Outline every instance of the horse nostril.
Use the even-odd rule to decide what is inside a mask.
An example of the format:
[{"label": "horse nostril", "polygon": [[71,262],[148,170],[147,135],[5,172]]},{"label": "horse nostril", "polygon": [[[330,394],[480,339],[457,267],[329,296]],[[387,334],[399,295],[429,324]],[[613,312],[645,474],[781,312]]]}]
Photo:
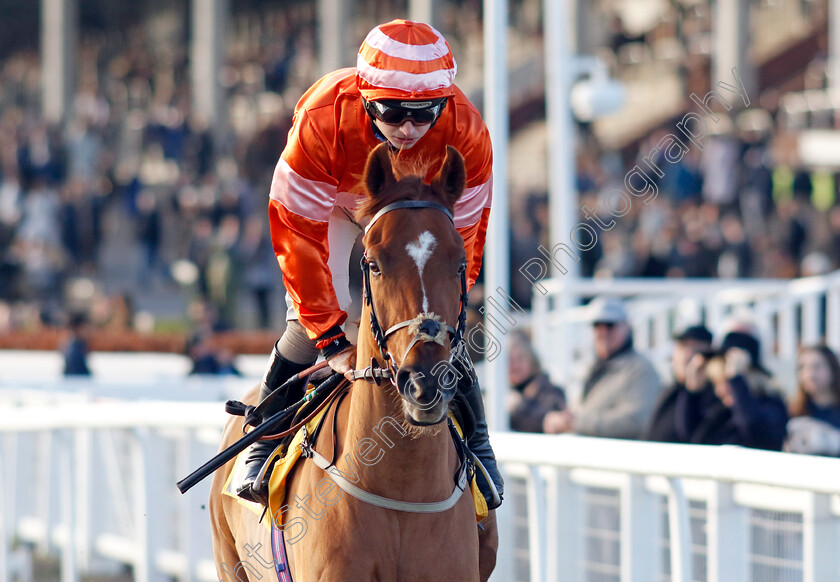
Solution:
[{"label": "horse nostril", "polygon": [[416,386],[412,381],[412,376],[413,372],[409,369],[403,368],[398,371],[397,376],[397,385],[400,392],[407,396],[414,397],[413,391],[416,390]]},{"label": "horse nostril", "polygon": [[414,405],[423,408],[429,405],[430,401],[433,405],[435,399],[433,394],[429,390],[424,374],[415,370],[403,368],[397,374],[397,385],[400,393]]},{"label": "horse nostril", "polygon": [[432,337],[436,337],[440,332],[441,327],[439,322],[435,320],[431,319],[423,319],[418,328],[419,332],[428,335]]}]

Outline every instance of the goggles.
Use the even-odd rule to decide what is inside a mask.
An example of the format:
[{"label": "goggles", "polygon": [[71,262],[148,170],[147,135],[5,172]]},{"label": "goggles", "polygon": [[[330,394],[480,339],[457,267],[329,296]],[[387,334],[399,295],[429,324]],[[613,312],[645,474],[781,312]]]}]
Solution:
[{"label": "goggles", "polygon": [[389,125],[399,125],[408,120],[417,125],[422,125],[434,123],[446,105],[446,99],[440,99],[421,101],[401,101],[397,100],[365,101],[365,107],[369,114],[375,118]]}]

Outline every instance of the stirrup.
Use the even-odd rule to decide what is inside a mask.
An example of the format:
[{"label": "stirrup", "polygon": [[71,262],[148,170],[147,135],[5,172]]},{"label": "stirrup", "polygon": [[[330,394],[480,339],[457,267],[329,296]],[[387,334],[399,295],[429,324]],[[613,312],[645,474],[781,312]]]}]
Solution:
[{"label": "stirrup", "polygon": [[283,455],[284,451],[281,451],[281,455],[275,455],[277,448],[284,445],[278,444],[268,455],[262,464],[255,478],[249,482],[243,479],[237,488],[237,496],[243,499],[268,506],[269,490],[269,482],[272,469],[277,460]]}]

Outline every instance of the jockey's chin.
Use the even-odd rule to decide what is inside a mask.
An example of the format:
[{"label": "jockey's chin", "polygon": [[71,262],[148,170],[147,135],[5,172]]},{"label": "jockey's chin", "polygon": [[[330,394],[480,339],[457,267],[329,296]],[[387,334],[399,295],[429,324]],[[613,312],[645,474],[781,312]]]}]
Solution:
[{"label": "jockey's chin", "polygon": [[379,130],[391,145],[398,149],[409,149],[416,145],[429,130],[432,124],[416,124],[408,120],[400,124],[387,124],[377,119],[374,123]]},{"label": "jockey's chin", "polygon": [[405,149],[409,149],[418,143],[419,139],[409,139],[393,138],[388,141],[396,148],[401,150]]}]

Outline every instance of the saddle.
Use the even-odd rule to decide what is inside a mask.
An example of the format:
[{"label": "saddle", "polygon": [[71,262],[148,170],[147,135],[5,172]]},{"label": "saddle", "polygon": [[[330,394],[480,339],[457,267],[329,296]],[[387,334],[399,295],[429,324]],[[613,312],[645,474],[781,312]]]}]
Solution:
[{"label": "saddle", "polygon": [[[294,416],[290,415],[276,425],[278,432],[284,432],[302,422],[301,427],[282,437],[281,442],[269,456],[261,472],[269,482],[269,508],[243,500],[237,496],[234,486],[244,465],[245,454],[238,455],[235,465],[224,487],[223,494],[233,497],[260,516],[267,509],[271,518],[265,521],[267,526],[273,523],[277,527],[282,528],[285,503],[287,481],[307,447],[316,442],[328,416],[332,416],[329,429],[334,433],[336,414],[344,397],[349,393],[350,384],[342,385],[334,389],[320,390],[320,386],[310,384],[304,398]],[[469,405],[456,397],[450,409],[448,422],[452,424],[453,439],[463,440],[472,430],[475,420]],[[470,492],[473,498],[477,523],[481,522],[488,514],[486,502],[478,487],[474,474],[470,474]],[[351,473],[355,468],[351,465],[347,468]]]},{"label": "saddle", "polygon": [[[287,480],[301,457],[310,458],[319,434],[324,430],[331,432],[333,446],[335,443],[335,420],[342,400],[349,392],[349,385],[346,389],[337,391],[330,403],[321,410],[303,427],[296,433],[287,446],[279,446],[271,455],[268,462],[275,462],[269,483],[269,511],[275,526],[282,529],[285,504]],[[470,469],[468,473],[470,491],[475,509],[476,522],[480,523],[488,516],[488,510],[485,499],[478,487],[474,472]],[[450,422],[450,429],[456,448],[461,448],[466,454],[470,454],[464,443],[464,433],[457,418],[450,412],[447,422]],[[345,456],[345,471],[337,471],[351,479],[360,465],[349,454]],[[329,423],[325,422],[329,416],[333,419]]]}]

